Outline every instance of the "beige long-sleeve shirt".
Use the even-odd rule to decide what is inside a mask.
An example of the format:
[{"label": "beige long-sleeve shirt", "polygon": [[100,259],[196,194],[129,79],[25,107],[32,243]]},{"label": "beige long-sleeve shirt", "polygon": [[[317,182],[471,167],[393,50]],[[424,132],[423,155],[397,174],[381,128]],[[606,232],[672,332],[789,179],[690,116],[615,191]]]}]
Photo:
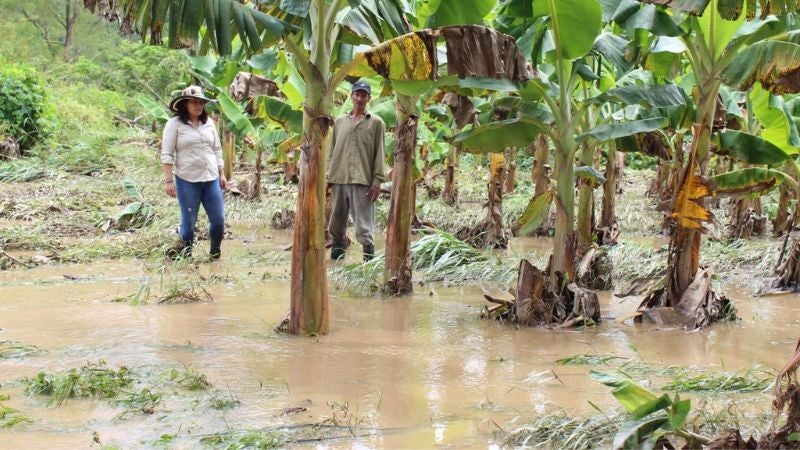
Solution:
[{"label": "beige long-sleeve shirt", "polygon": [[358,184],[370,186],[378,186],[386,180],[384,165],[384,141],[385,125],[381,118],[367,112],[357,123],[350,114],[337,118],[334,124],[328,157],[327,170],[328,182],[334,184]]},{"label": "beige long-sleeve shirt", "polygon": [[219,136],[214,122],[210,119],[196,127],[190,122],[185,125],[177,116],[171,118],[166,124],[163,132],[161,152],[161,164],[172,164],[174,174],[184,180],[191,182],[198,182],[211,181],[219,177],[220,169],[223,165],[222,151]]}]

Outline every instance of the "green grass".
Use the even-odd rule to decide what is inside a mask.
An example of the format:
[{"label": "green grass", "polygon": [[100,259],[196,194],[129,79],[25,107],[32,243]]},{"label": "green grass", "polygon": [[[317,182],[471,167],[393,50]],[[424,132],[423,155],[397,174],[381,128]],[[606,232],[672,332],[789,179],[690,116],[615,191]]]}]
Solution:
[{"label": "green grass", "polygon": [[40,167],[34,162],[26,160],[17,160],[12,162],[0,162],[0,182],[13,183],[23,183],[38,180],[49,176],[50,172]]},{"label": "green grass", "polygon": [[749,370],[741,372],[724,372],[718,373],[708,372],[695,375],[687,373],[680,373],[663,386],[661,390],[684,392],[690,392],[705,391],[717,393],[720,392],[734,392],[738,393],[755,392],[762,392],[768,389],[772,385],[774,377],[768,377],[763,373],[754,368]]},{"label": "green grass", "polygon": [[[0,402],[0,429],[5,428],[11,428],[18,425],[26,423],[33,423],[33,420],[26,416],[20,411],[2,404]],[[6,395],[0,394],[0,401],[4,401],[10,398]]]},{"label": "green grass", "polygon": [[173,369],[168,372],[167,378],[182,388],[192,391],[205,390],[209,389],[212,385],[208,380],[206,375],[191,367],[186,366],[182,369]]},{"label": "green grass", "polygon": [[620,412],[615,412],[609,415],[601,415],[585,418],[570,413],[564,410],[535,418],[531,423],[510,432],[502,441],[503,446],[507,447],[546,448],[555,448],[569,450],[576,450],[592,448],[608,448],[613,436],[617,433],[626,419]]},{"label": "green grass", "polygon": [[110,369],[103,360],[96,363],[90,363],[78,369],[71,369],[67,371],[51,372],[42,371],[32,378],[26,378],[22,380],[26,387],[26,393],[30,395],[41,395],[49,397],[48,406],[61,406],[71,398],[94,398],[105,399],[117,397],[122,391],[134,382],[134,378],[129,369],[123,366],[118,369]]},{"label": "green grass", "polygon": [[604,355],[585,354],[581,355],[576,355],[569,357],[556,360],[556,363],[563,365],[606,365],[610,363],[615,363],[621,360],[628,360],[626,358],[610,355]]},{"label": "green grass", "polygon": [[201,444],[217,449],[233,450],[246,449],[256,449],[263,450],[277,448],[284,448],[287,443],[285,436],[277,431],[244,431],[242,432],[233,431],[229,432],[215,434],[201,438]]},{"label": "green grass", "polygon": [[[519,261],[516,257],[503,259],[494,256],[491,252],[479,250],[460,240],[451,234],[440,230],[425,230],[422,237],[411,243],[413,276],[415,282],[445,282],[445,284],[460,284],[476,280],[503,283],[508,283],[516,277]],[[384,255],[380,253],[371,262],[332,267],[330,277],[342,292],[357,296],[366,296],[374,294],[380,290],[383,280]]]}]

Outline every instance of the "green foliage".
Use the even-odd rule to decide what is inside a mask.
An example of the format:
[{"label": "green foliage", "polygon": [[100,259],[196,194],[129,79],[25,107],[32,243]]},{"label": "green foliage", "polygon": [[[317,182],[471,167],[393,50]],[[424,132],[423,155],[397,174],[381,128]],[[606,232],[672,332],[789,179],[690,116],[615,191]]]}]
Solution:
[{"label": "green foliage", "polygon": [[286,440],[284,436],[277,432],[273,431],[248,431],[243,433],[239,432],[220,433],[207,436],[202,438],[200,442],[205,445],[215,448],[221,448],[233,450],[244,449],[263,449],[282,448],[286,446]]},{"label": "green foliage", "polygon": [[85,365],[79,369],[74,368],[67,371],[53,372],[40,371],[34,378],[26,378],[22,380],[26,387],[26,393],[33,395],[44,395],[49,396],[48,406],[61,406],[70,398],[113,398],[119,395],[122,389],[129,386],[134,381],[130,370],[123,366],[116,370],[107,367],[106,363],[102,360],[97,363],[92,363]]},{"label": "green foliage", "polygon": [[656,169],[658,162],[658,157],[646,155],[642,153],[636,152],[626,153],[626,167],[634,170],[651,169]]},{"label": "green foliage", "polygon": [[47,100],[45,84],[36,69],[24,64],[16,64],[0,59],[0,135],[5,134],[14,138],[23,150],[29,149],[38,141],[47,135],[48,127],[45,104]]},{"label": "green foliage", "polygon": [[26,160],[17,160],[0,166],[0,182],[28,182],[40,179],[45,177],[49,174],[47,171],[40,168],[37,163],[32,163]]},{"label": "green foliage", "polygon": [[707,373],[691,376],[686,373],[680,373],[663,387],[664,390],[688,391],[737,392],[757,392],[766,390],[772,383],[772,377],[768,377],[758,376],[754,368],[742,373],[733,372],[713,373]]},{"label": "green foliage", "polygon": [[168,378],[180,386],[191,391],[202,390],[206,390],[212,386],[205,374],[199,372],[191,367],[184,367],[183,370],[172,369],[168,374]]},{"label": "green foliage", "polygon": [[[11,428],[18,424],[27,423],[32,423],[33,421],[29,418],[25,416],[19,411],[13,408],[4,405],[0,402],[0,429],[5,428]],[[9,397],[5,395],[0,395],[0,400],[8,400]]]},{"label": "green foliage", "polygon": [[65,66],[65,76],[106,90],[134,95],[143,92],[160,98],[169,96],[173,90],[179,87],[177,83],[188,81],[190,66],[186,53],[174,51],[162,46],[151,46],[129,40],[121,40],[115,48],[101,53],[94,57],[81,56],[73,63]]},{"label": "green foliage", "polygon": [[615,389],[612,393],[628,412],[632,418],[624,424],[614,437],[613,442],[613,448],[655,448],[661,442],[671,435],[679,436],[687,440],[688,447],[692,448],[700,444],[706,444],[708,440],[700,436],[694,435],[685,428],[686,420],[691,408],[690,400],[682,400],[677,392],[673,398],[666,395],[658,396],[627,378],[619,374],[591,371],[591,378]]}]

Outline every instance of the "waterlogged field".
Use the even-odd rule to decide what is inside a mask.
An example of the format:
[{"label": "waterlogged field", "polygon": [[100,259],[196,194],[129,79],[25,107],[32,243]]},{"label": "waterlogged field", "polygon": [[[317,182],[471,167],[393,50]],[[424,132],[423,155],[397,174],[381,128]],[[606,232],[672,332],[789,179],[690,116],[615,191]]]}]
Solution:
[{"label": "waterlogged field", "polygon": [[[382,298],[374,292],[382,275],[382,260],[359,266],[360,246],[352,246],[344,262],[329,265],[332,322],[330,335],[313,338],[290,337],[273,332],[288,311],[291,229],[280,229],[293,202],[293,188],[271,179],[260,200],[227,199],[228,232],[220,262],[207,262],[207,241],[199,241],[193,261],[172,263],[163,259],[163,250],[173,242],[178,208],[159,191],[159,172],[144,170],[131,173],[125,185],[112,170],[90,177],[61,173],[20,183],[0,183],[0,427],[0,448],[434,448],[479,448],[526,445],[560,448],[605,447],[626,419],[609,388],[589,377],[592,370],[625,374],[655,392],[680,393],[693,399],[689,428],[710,437],[735,424],[745,432],[767,430],[771,398],[768,388],[776,372],[795,350],[798,296],[752,297],[752,293],[772,267],[780,242],[770,239],[729,242],[707,238],[703,244],[703,263],[716,267],[720,285],[735,302],[741,320],[696,332],[637,325],[623,319],[635,310],[641,297],[616,298],[609,292],[600,292],[603,320],[597,327],[565,331],[519,327],[478,318],[486,304],[483,293],[506,299],[521,257],[543,268],[551,248],[549,238],[513,238],[507,251],[476,250],[447,234],[417,234],[413,241],[415,295],[401,298]],[[657,276],[666,264],[666,240],[656,234],[660,220],[644,193],[651,173],[630,171],[618,207],[623,241],[610,251],[616,288],[640,277]],[[458,210],[421,195],[417,210],[419,217],[450,233],[483,219],[486,175],[479,167],[465,170]],[[504,201],[504,220],[511,224],[530,198],[530,183],[521,179],[517,190]],[[131,224],[123,213],[137,200],[153,206],[155,217]],[[378,226],[385,224],[387,200],[378,202]],[[376,247],[384,247],[380,231]]]},{"label": "waterlogged field", "polygon": [[[491,282],[449,287],[440,282],[417,285],[415,295],[401,298],[354,297],[333,291],[331,334],[317,338],[288,337],[273,332],[288,308],[287,256],[280,254],[289,236],[279,234],[265,242],[229,243],[224,260],[215,263],[154,265],[127,258],[0,272],[0,390],[5,416],[0,419],[0,448],[181,448],[298,447],[484,448],[535,440],[523,431],[526,424],[563,424],[559,417],[574,419],[612,417],[620,411],[608,388],[589,378],[589,370],[622,371],[655,391],[679,389],[692,398],[697,426],[706,431],[735,417],[745,430],[764,426],[771,399],[767,389],[775,372],[795,349],[798,296],[753,298],[747,290],[728,289],[742,320],[695,333],[615,322],[636,308],[638,297],[621,299],[601,293],[604,321],[596,328],[566,331],[523,328],[479,320],[484,291],[498,295],[503,286]],[[158,302],[180,290],[202,289],[214,300]],[[511,248],[542,248],[541,240],[513,240]],[[253,257],[252,247],[272,255],[272,261]]]}]

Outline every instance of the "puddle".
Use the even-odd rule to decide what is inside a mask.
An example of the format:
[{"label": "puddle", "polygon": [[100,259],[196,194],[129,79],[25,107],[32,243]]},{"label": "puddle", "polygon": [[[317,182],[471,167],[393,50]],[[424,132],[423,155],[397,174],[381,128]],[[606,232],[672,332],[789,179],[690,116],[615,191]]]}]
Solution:
[{"label": "puddle", "polygon": [[[222,263],[200,265],[201,275],[228,274],[232,280],[208,284],[214,303],[134,306],[110,300],[136,292],[145,276],[153,276],[141,262],[126,260],[0,272],[0,340],[14,340],[47,350],[21,359],[0,359],[0,391],[13,397],[4,404],[22,410],[34,423],[0,431],[0,442],[9,448],[89,448],[95,432],[103,444],[113,443],[125,448],[152,447],[162,435],[175,435],[172,448],[197,447],[200,436],[226,431],[317,423],[331,418],[334,410],[368,436],[313,444],[331,448],[378,447],[427,448],[446,446],[457,448],[485,448],[496,444],[492,432],[518,418],[563,408],[592,415],[590,401],[602,408],[617,407],[609,389],[588,378],[589,366],[560,366],[556,359],[586,353],[644,358],[645,362],[732,371],[748,369],[758,362],[776,371],[794,351],[800,305],[798,296],[752,298],[747,291],[727,290],[743,317],[740,323],[719,325],[701,333],[655,329],[607,320],[596,328],[580,331],[554,331],[513,327],[477,319],[484,302],[480,288],[424,286],[413,296],[394,299],[331,297],[331,334],[318,338],[296,338],[273,334],[270,329],[281,321],[289,305],[289,282],[235,276],[240,272],[265,272],[267,268],[237,266],[225,257]],[[205,392],[171,397],[152,414],[113,420],[122,410],[104,401],[72,400],[60,408],[47,408],[44,397],[27,398],[15,380],[45,370],[60,370],[103,359],[112,367],[180,368],[186,365],[206,374],[215,388],[242,401],[239,407],[221,411],[209,409]],[[603,316],[618,317],[631,313],[638,303],[636,298],[620,300],[602,292]],[[766,412],[771,401],[767,394],[749,395]],[[538,241],[516,243],[537,250]],[[296,413],[284,413],[289,408],[306,408]],[[269,246],[282,246],[285,235]]]}]

